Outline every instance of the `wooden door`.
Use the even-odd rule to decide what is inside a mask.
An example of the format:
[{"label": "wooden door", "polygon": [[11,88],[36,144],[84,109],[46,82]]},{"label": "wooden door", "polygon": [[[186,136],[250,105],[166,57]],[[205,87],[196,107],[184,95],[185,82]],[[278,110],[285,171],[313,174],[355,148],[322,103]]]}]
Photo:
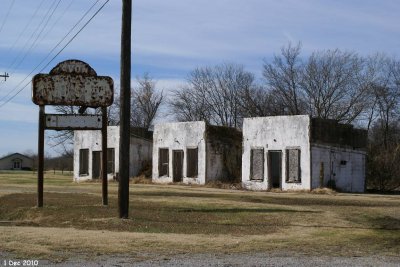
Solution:
[{"label": "wooden door", "polygon": [[93,151],[92,154],[92,179],[99,179],[101,174],[101,151]]},{"label": "wooden door", "polygon": [[183,150],[174,150],[173,153],[173,182],[182,182],[183,176],[183,160],[184,154]]}]

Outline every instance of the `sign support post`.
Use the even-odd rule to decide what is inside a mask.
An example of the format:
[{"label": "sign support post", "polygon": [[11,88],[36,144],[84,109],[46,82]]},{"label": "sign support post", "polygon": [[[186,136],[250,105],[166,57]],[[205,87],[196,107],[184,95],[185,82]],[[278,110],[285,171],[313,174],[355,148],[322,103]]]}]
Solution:
[{"label": "sign support post", "polygon": [[107,123],[108,125],[107,116],[107,109],[106,107],[102,107],[102,197],[103,205],[108,205],[108,189],[107,164],[108,160],[107,137]]},{"label": "sign support post", "polygon": [[45,116],[45,106],[40,104],[39,109],[39,120],[38,141],[38,171],[37,169],[38,177],[38,187],[37,206],[39,207],[43,207],[43,198],[44,168],[44,146]]}]

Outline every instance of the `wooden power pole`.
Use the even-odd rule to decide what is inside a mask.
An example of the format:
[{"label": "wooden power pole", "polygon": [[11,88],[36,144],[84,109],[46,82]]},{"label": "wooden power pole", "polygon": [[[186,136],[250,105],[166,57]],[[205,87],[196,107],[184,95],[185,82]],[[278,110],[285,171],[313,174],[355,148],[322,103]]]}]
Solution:
[{"label": "wooden power pole", "polygon": [[120,90],[120,133],[119,156],[119,183],[118,194],[119,216],[121,218],[128,218],[129,210],[129,169],[130,155],[129,151],[130,147],[130,119],[131,97],[131,31],[132,9],[132,0],[122,0],[122,22],[121,41]]},{"label": "wooden power pole", "polygon": [[9,76],[9,74],[8,73],[4,73],[4,75],[2,74],[0,74],[0,78],[4,78],[4,81],[6,81],[6,80]]}]

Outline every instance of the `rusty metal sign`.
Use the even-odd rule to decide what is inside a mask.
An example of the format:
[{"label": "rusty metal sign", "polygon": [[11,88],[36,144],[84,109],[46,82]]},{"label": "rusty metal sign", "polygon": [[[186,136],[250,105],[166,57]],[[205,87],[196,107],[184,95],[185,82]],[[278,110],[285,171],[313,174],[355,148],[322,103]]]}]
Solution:
[{"label": "rusty metal sign", "polygon": [[57,105],[76,106],[99,107],[105,107],[110,106],[113,102],[114,91],[112,78],[107,76],[97,76],[96,72],[85,62],[77,60],[68,60],[60,63],[47,74],[38,74],[33,77],[32,84],[32,99],[35,104],[40,105]]},{"label": "rusty metal sign", "polygon": [[53,114],[45,114],[45,125],[46,129],[59,130],[94,130],[102,128],[102,115],[81,115],[73,114],[75,115]]},{"label": "rusty metal sign", "polygon": [[[113,80],[107,76],[98,76],[94,69],[84,62],[79,60],[67,60],[60,63],[51,70],[49,74],[38,74],[33,77],[32,84],[32,101],[39,106],[39,122],[38,145],[38,184],[37,207],[43,207],[44,165],[44,138],[46,129],[57,130],[84,130],[101,129],[102,135],[102,143],[103,157],[107,159],[107,107],[113,103]],[[80,112],[85,110],[88,107],[96,108],[101,107],[101,115],[83,115],[45,114],[45,105],[77,106],[81,106]],[[102,164],[102,195],[103,205],[108,205],[107,161],[103,159]]]}]

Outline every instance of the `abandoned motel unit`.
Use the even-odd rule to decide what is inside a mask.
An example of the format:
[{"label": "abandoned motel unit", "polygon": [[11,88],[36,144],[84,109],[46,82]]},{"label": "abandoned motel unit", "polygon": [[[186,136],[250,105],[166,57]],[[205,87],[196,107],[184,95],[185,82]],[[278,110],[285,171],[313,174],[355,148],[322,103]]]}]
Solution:
[{"label": "abandoned motel unit", "polygon": [[[74,181],[81,181],[101,178],[102,170],[102,147],[101,130],[76,130],[74,133]],[[152,157],[152,132],[142,128],[131,128],[130,133],[130,157],[129,161],[130,169],[129,174],[131,177],[139,174],[142,170],[150,165]],[[119,167],[119,126],[107,126],[107,171],[109,180],[116,178]]]},{"label": "abandoned motel unit", "polygon": [[[245,118],[243,124],[243,134],[234,128],[209,125],[202,121],[155,124],[153,133],[142,129],[131,130],[130,161],[130,176],[136,176],[144,166],[152,163],[152,182],[157,183],[169,183],[178,182],[203,185],[211,181],[242,182],[242,186],[249,190],[269,190],[275,188],[283,190],[311,190],[316,188],[330,186],[344,192],[364,192],[365,187],[367,134],[365,130],[356,129],[351,125],[338,123],[333,120],[312,118],[307,115],[298,115],[294,116],[282,116]],[[75,131],[74,142],[74,179],[78,181],[83,180],[101,178],[101,131]],[[107,166],[109,179],[114,178],[118,169],[119,139],[119,126],[108,126],[108,151]]]},{"label": "abandoned motel unit", "polygon": [[274,188],[285,190],[310,190],[320,187],[333,186],[337,189],[344,192],[364,192],[365,186],[366,156],[366,149],[367,135],[365,130],[356,129],[350,124],[340,124],[333,120],[311,118],[307,115],[299,115],[297,116],[281,116],[248,118],[244,119],[243,128],[242,182],[243,187],[250,190],[268,190]]},{"label": "abandoned motel unit", "polygon": [[195,121],[193,122],[187,122],[167,123],[155,125],[153,137],[153,148],[152,181],[155,183],[164,183],[181,182],[187,184],[198,184],[203,185],[208,182],[218,180],[229,181],[240,180],[241,154],[242,136],[241,132],[234,128],[208,125],[203,121]]}]

